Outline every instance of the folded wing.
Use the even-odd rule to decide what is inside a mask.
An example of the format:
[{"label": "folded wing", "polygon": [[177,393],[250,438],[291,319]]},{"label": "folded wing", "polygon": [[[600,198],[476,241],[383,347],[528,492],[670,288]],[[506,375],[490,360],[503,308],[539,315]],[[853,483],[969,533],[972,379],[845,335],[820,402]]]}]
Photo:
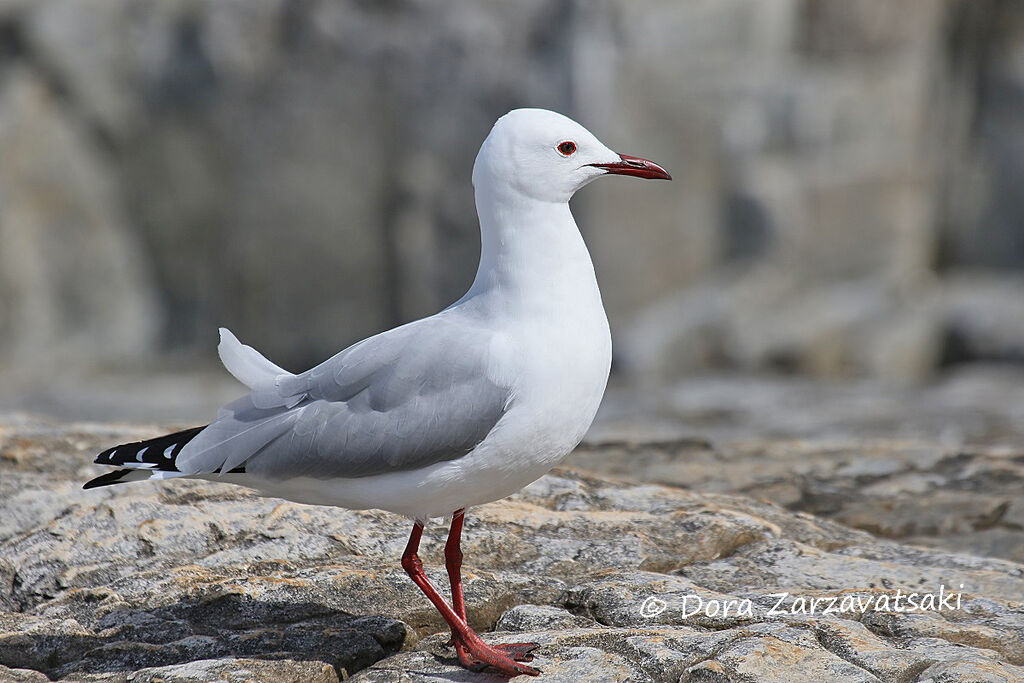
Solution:
[{"label": "folded wing", "polygon": [[[229,371],[252,388],[251,394],[223,408],[217,419],[186,446],[177,459],[179,470],[193,474],[232,470],[242,466],[248,475],[285,479],[299,476],[351,478],[418,468],[467,455],[495,427],[507,408],[510,392],[486,376],[490,333],[440,315],[408,324],[362,341],[300,376],[287,373],[229,334],[222,334],[221,354]],[[230,344],[225,354],[224,339]]]}]

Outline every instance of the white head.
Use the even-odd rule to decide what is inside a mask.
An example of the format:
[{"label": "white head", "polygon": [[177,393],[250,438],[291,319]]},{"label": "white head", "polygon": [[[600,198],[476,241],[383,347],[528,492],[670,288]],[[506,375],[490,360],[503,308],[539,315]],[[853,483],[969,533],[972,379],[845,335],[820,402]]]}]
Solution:
[{"label": "white head", "polygon": [[516,109],[497,120],[480,149],[473,168],[473,183],[476,190],[503,195],[510,191],[536,200],[564,203],[578,190],[599,176],[609,174],[628,175],[651,179],[671,179],[667,171],[650,161],[613,152],[581,125],[558,113],[540,109]]}]

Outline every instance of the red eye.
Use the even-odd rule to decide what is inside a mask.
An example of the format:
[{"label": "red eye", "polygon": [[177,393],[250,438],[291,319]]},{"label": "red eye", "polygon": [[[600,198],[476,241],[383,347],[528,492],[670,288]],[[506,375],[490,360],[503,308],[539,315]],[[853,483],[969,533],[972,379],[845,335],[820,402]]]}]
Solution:
[{"label": "red eye", "polygon": [[571,141],[565,141],[560,143],[557,147],[558,152],[564,156],[568,157],[575,153],[577,148],[575,143]]}]

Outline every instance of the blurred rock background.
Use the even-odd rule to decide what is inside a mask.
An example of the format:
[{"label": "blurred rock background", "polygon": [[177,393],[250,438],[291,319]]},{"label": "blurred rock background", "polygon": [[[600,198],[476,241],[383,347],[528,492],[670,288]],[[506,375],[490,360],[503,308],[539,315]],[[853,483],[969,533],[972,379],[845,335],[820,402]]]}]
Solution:
[{"label": "blurred rock background", "polygon": [[495,118],[515,106],[542,106],[571,114],[614,148],[656,159],[674,173],[675,183],[601,182],[582,192],[573,205],[597,266],[615,337],[617,378],[668,383],[688,375],[739,371],[905,383],[928,382],[965,363],[1024,363],[1024,97],[1024,5],[1007,0],[648,0],[400,1],[260,0],[0,0],[0,405],[79,414],[125,414],[144,402],[134,374],[162,368],[164,398],[150,418],[173,419],[198,391],[213,405],[238,388],[192,370],[213,365],[217,325],[226,325],[286,368],[305,368],[361,337],[436,310],[461,295],[472,279],[479,245],[469,177],[475,151]]}]

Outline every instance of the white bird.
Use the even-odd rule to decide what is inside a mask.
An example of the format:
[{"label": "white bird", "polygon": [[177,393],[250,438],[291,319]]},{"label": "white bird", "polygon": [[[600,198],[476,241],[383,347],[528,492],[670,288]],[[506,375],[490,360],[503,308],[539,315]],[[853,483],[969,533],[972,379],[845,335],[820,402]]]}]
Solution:
[{"label": "white bird", "polygon": [[[668,180],[667,171],[650,161],[613,152],[579,124],[560,114],[540,109],[518,109],[497,120],[476,157],[472,176],[482,241],[479,269],[467,294],[443,311],[363,340],[302,374],[288,373],[222,328],[218,352],[227,370],[250,389],[249,394],[223,407],[212,424],[146,441],[118,446],[99,454],[96,463],[123,468],[87,482],[86,488],[137,480],[188,477],[245,485],[262,493],[299,502],[357,509],[378,508],[414,518],[414,526],[401,564],[449,624],[460,664],[476,670],[487,666],[508,675],[540,673],[526,664],[535,643],[489,646],[467,626],[460,574],[463,510],[508,496],[548,472],[576,447],[591,424],[605,390],[611,359],[611,337],[591,259],[567,203],[576,191],[605,173]],[[425,520],[449,515],[453,517],[445,553],[452,594],[451,606],[431,585],[416,554]]]}]

